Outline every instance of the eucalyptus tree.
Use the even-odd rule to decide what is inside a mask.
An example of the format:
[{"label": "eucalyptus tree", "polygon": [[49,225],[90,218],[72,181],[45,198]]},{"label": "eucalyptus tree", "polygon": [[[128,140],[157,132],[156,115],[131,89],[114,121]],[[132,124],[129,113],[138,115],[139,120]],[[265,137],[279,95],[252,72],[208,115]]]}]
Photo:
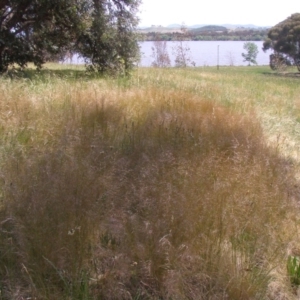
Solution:
[{"label": "eucalyptus tree", "polygon": [[0,72],[6,71],[9,65],[17,64],[23,68],[28,62],[32,62],[39,67],[45,62],[47,55],[57,54],[62,53],[65,48],[69,47],[74,40],[78,31],[81,29],[82,23],[81,18],[84,16],[78,12],[84,13],[84,5],[78,1],[74,0],[2,0],[0,3]]},{"label": "eucalyptus tree", "polygon": [[294,64],[297,66],[300,72],[300,13],[295,13],[283,21],[279,23],[270,29],[268,33],[268,37],[265,41],[263,47],[264,52],[269,49],[273,49],[276,55],[280,55],[286,59],[290,60]]},{"label": "eucalyptus tree", "polygon": [[138,48],[134,31],[137,21],[136,15],[140,0],[0,0],[0,73],[5,72],[9,66],[15,64],[24,67],[30,62],[34,63],[39,68],[52,57],[63,57],[67,51],[77,52],[82,56],[91,69],[103,72],[117,72],[121,70],[127,72],[132,66],[138,54]]},{"label": "eucalyptus tree", "polygon": [[141,0],[92,0],[91,4],[89,25],[85,29],[83,33],[78,38],[76,46],[77,51],[84,57],[86,62],[91,70],[96,70],[103,74],[107,72],[113,74],[122,72],[126,74],[134,65],[138,58],[139,50],[137,42],[135,29],[138,23],[136,14]]}]

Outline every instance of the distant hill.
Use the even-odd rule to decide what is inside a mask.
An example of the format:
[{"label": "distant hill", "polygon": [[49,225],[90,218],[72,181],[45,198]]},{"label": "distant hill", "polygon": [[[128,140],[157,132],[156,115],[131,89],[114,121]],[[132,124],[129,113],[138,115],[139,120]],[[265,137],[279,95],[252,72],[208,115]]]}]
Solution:
[{"label": "distant hill", "polygon": [[[139,32],[144,33],[154,32],[159,33],[165,33],[180,32],[182,27],[182,25],[178,24],[171,24],[169,25],[164,27],[160,25],[153,25],[149,27],[139,27],[138,30]],[[189,26],[185,28],[189,28],[187,29],[191,28]]]},{"label": "distant hill", "polygon": [[169,28],[180,28],[183,26],[180,24],[171,24],[165,27]]},{"label": "distant hill", "polygon": [[193,34],[199,34],[203,32],[223,32],[229,30],[226,27],[217,25],[209,25],[198,28],[190,29],[189,32]]},{"label": "distant hill", "polygon": [[138,28],[138,32],[145,33],[155,32],[158,33],[165,33],[180,32],[181,30],[181,26],[177,27],[165,27],[153,25],[151,27],[143,28]]},{"label": "distant hill", "polygon": [[229,24],[226,24],[222,25],[228,28],[232,27],[231,28],[233,29],[238,28],[255,29],[266,29],[272,27],[270,26],[259,26],[251,24],[234,24],[236,25]]}]

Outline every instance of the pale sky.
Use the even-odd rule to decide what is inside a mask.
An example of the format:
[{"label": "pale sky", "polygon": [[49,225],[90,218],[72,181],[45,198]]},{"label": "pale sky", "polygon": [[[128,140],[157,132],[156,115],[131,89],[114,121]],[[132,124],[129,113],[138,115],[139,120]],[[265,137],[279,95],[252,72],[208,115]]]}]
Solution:
[{"label": "pale sky", "polygon": [[199,24],[217,25],[224,24],[253,24],[259,26],[273,26],[282,21],[294,13],[300,12],[300,0],[287,0],[283,1],[269,0],[253,0],[249,1],[235,0],[150,0],[142,0],[139,16],[140,20],[140,26],[160,25],[165,26],[176,23],[180,24],[184,23],[188,26]]}]

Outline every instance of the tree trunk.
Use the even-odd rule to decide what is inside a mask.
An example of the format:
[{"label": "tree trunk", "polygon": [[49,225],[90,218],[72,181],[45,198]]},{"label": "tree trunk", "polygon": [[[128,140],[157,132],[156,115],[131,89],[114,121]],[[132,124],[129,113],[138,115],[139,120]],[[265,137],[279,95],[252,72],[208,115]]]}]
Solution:
[{"label": "tree trunk", "polygon": [[8,68],[8,67],[5,62],[3,58],[3,57],[5,50],[5,45],[0,45],[0,75],[6,72]]}]

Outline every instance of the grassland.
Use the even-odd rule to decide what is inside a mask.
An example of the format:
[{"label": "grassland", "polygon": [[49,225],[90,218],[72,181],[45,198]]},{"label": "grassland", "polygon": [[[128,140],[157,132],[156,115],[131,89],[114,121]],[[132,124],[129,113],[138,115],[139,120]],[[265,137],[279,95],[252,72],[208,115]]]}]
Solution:
[{"label": "grassland", "polygon": [[138,69],[128,78],[101,78],[87,74],[80,67],[50,65],[39,73],[32,70],[0,78],[0,196],[1,201],[0,224],[0,299],[227,299],[297,299],[297,284],[293,284],[287,270],[288,257],[300,257],[299,217],[300,131],[300,80],[295,73],[279,74],[273,73],[266,67],[199,68],[189,69]]}]

